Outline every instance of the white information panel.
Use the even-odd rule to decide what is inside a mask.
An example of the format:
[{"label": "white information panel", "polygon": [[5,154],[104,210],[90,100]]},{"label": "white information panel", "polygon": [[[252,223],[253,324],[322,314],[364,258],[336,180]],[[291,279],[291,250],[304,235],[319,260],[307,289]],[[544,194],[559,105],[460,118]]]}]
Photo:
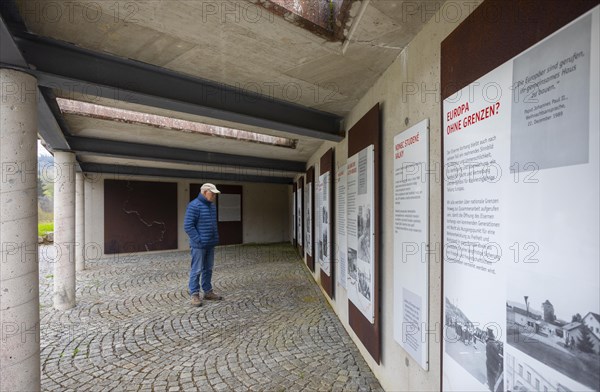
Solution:
[{"label": "white information panel", "polygon": [[295,190],[292,194],[292,240],[295,240],[296,238],[296,228],[294,227],[296,224],[296,193]]},{"label": "white information panel", "polygon": [[303,221],[302,217],[303,193],[301,189],[297,189],[297,200],[296,204],[297,208],[297,215],[296,213],[297,221],[297,238],[298,244],[299,246],[303,246]]},{"label": "white information panel", "polygon": [[218,200],[218,214],[220,222],[242,221],[241,212],[241,194],[220,194]]},{"label": "white information panel", "polygon": [[318,180],[319,188],[318,203],[319,219],[318,223],[319,229],[319,239],[318,243],[319,251],[319,261],[322,269],[327,276],[331,276],[331,249],[330,240],[331,236],[330,219],[330,203],[331,185],[331,172],[327,172],[320,176]]},{"label": "white information panel", "polygon": [[374,220],[372,214],[374,210],[374,146],[372,144],[347,160],[347,243],[348,277],[347,282],[348,298],[370,322],[374,323]]},{"label": "white information panel", "polygon": [[316,253],[315,257],[320,265],[321,253],[320,241],[321,237],[321,224],[320,226],[321,218],[321,204],[320,206],[322,196],[321,194],[322,190],[321,183],[318,177],[315,184],[315,225],[314,230],[316,238],[316,244],[315,249]]},{"label": "white information panel", "polygon": [[443,229],[444,243],[444,351],[443,388],[449,391],[536,391],[600,391],[600,294],[599,133],[599,6],[447,99],[443,103],[444,156],[445,168]]},{"label": "white information panel", "polygon": [[429,141],[429,120],[427,119],[406,130],[395,137],[393,150],[394,162],[394,329],[394,338],[424,369],[428,370],[428,312],[429,270],[428,266],[429,228],[429,178],[428,173]]},{"label": "white information panel", "polygon": [[336,171],[336,254],[336,264],[338,267],[336,271],[337,280],[338,284],[344,288],[346,288],[347,271],[347,261],[346,218],[346,200],[347,196],[346,187],[346,166],[345,164],[338,167]]},{"label": "white information panel", "polygon": [[312,257],[312,246],[313,242],[312,233],[313,228],[312,215],[312,197],[313,183],[311,182],[306,185],[305,191],[306,195],[305,220],[306,223],[305,226],[306,233],[305,238],[305,252],[307,255]]}]

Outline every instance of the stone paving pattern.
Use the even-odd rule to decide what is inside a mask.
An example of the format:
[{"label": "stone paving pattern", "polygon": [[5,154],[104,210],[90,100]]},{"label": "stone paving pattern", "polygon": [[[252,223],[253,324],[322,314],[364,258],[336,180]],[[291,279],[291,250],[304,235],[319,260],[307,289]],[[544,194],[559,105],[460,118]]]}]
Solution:
[{"label": "stone paving pattern", "polygon": [[381,387],[292,247],[286,244],[265,246],[238,246],[217,248],[213,281],[215,291],[225,296],[224,301],[206,302],[199,308],[190,307],[187,286],[190,257],[187,251],[107,257],[88,263],[85,271],[77,274],[77,308],[62,312],[52,309],[53,267],[48,247],[40,247],[40,284],[42,389],[48,391],[103,391],[107,390],[138,391],[362,391],[381,390]]}]

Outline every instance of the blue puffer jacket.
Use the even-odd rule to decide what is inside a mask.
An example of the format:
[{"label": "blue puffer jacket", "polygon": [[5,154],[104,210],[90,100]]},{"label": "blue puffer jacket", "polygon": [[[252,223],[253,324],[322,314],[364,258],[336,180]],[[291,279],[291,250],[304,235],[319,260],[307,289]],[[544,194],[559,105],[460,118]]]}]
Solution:
[{"label": "blue puffer jacket", "polygon": [[219,238],[216,217],[216,208],[215,204],[209,201],[200,193],[198,197],[189,203],[186,212],[184,222],[184,229],[190,239],[190,246],[193,248],[206,248],[216,246],[219,242]]}]

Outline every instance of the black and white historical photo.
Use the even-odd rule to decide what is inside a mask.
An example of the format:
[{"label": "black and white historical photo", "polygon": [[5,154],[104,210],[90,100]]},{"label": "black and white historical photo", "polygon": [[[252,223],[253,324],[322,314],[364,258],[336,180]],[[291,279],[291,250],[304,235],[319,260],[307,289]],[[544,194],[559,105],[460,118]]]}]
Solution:
[{"label": "black and white historical photo", "polygon": [[329,257],[328,246],[328,240],[327,235],[328,237],[327,231],[323,231],[321,234],[321,240],[319,241],[320,249],[320,257],[324,262],[328,262]]},{"label": "black and white historical photo", "polygon": [[351,278],[355,280],[357,279],[357,253],[356,249],[348,248],[348,273]]},{"label": "black and white historical photo", "polygon": [[371,262],[371,212],[369,206],[358,206],[357,224],[358,238],[358,242],[359,258],[363,261],[369,263]]},{"label": "black and white historical photo", "polygon": [[358,291],[363,297],[369,301],[371,301],[371,275],[369,271],[363,271],[359,269],[358,272]]},{"label": "black and white historical photo", "polygon": [[477,380],[491,392],[504,392],[503,383],[504,376],[503,361],[504,353],[503,344],[500,340],[501,328],[497,323],[476,321],[469,318],[461,309],[446,298],[445,303],[445,322],[444,326],[445,352]]},{"label": "black and white historical photo", "polygon": [[514,391],[527,391],[527,385],[531,385],[531,380],[536,380],[549,390],[561,390],[561,387],[569,390],[588,391],[600,391],[600,316],[597,309],[591,309],[585,305],[586,301],[564,301],[564,292],[555,291],[556,296],[549,294],[543,298],[538,295],[525,295],[520,298],[511,296],[506,303],[507,331],[507,344],[527,355],[518,356],[519,364],[516,370],[508,375],[507,384]]}]

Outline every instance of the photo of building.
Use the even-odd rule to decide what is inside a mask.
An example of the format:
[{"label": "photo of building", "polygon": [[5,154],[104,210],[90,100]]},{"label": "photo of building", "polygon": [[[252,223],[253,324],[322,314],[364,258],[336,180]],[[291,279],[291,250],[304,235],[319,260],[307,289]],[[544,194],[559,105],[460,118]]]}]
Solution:
[{"label": "photo of building", "polygon": [[[578,312],[571,317],[572,321],[568,323],[555,315],[553,306],[550,300],[545,300],[537,310],[530,297],[524,297],[525,302],[506,301],[507,325],[507,344],[525,354],[519,363],[514,364],[514,357],[507,356],[507,388],[512,386],[514,391],[524,391],[529,390],[540,391],[573,390],[566,387],[565,384],[581,385],[582,390],[598,391],[600,384],[600,358],[598,330],[600,330],[598,313],[588,312],[583,318]],[[548,365],[545,372],[531,364],[539,362]],[[562,384],[558,383],[557,378],[562,378]]]}]

